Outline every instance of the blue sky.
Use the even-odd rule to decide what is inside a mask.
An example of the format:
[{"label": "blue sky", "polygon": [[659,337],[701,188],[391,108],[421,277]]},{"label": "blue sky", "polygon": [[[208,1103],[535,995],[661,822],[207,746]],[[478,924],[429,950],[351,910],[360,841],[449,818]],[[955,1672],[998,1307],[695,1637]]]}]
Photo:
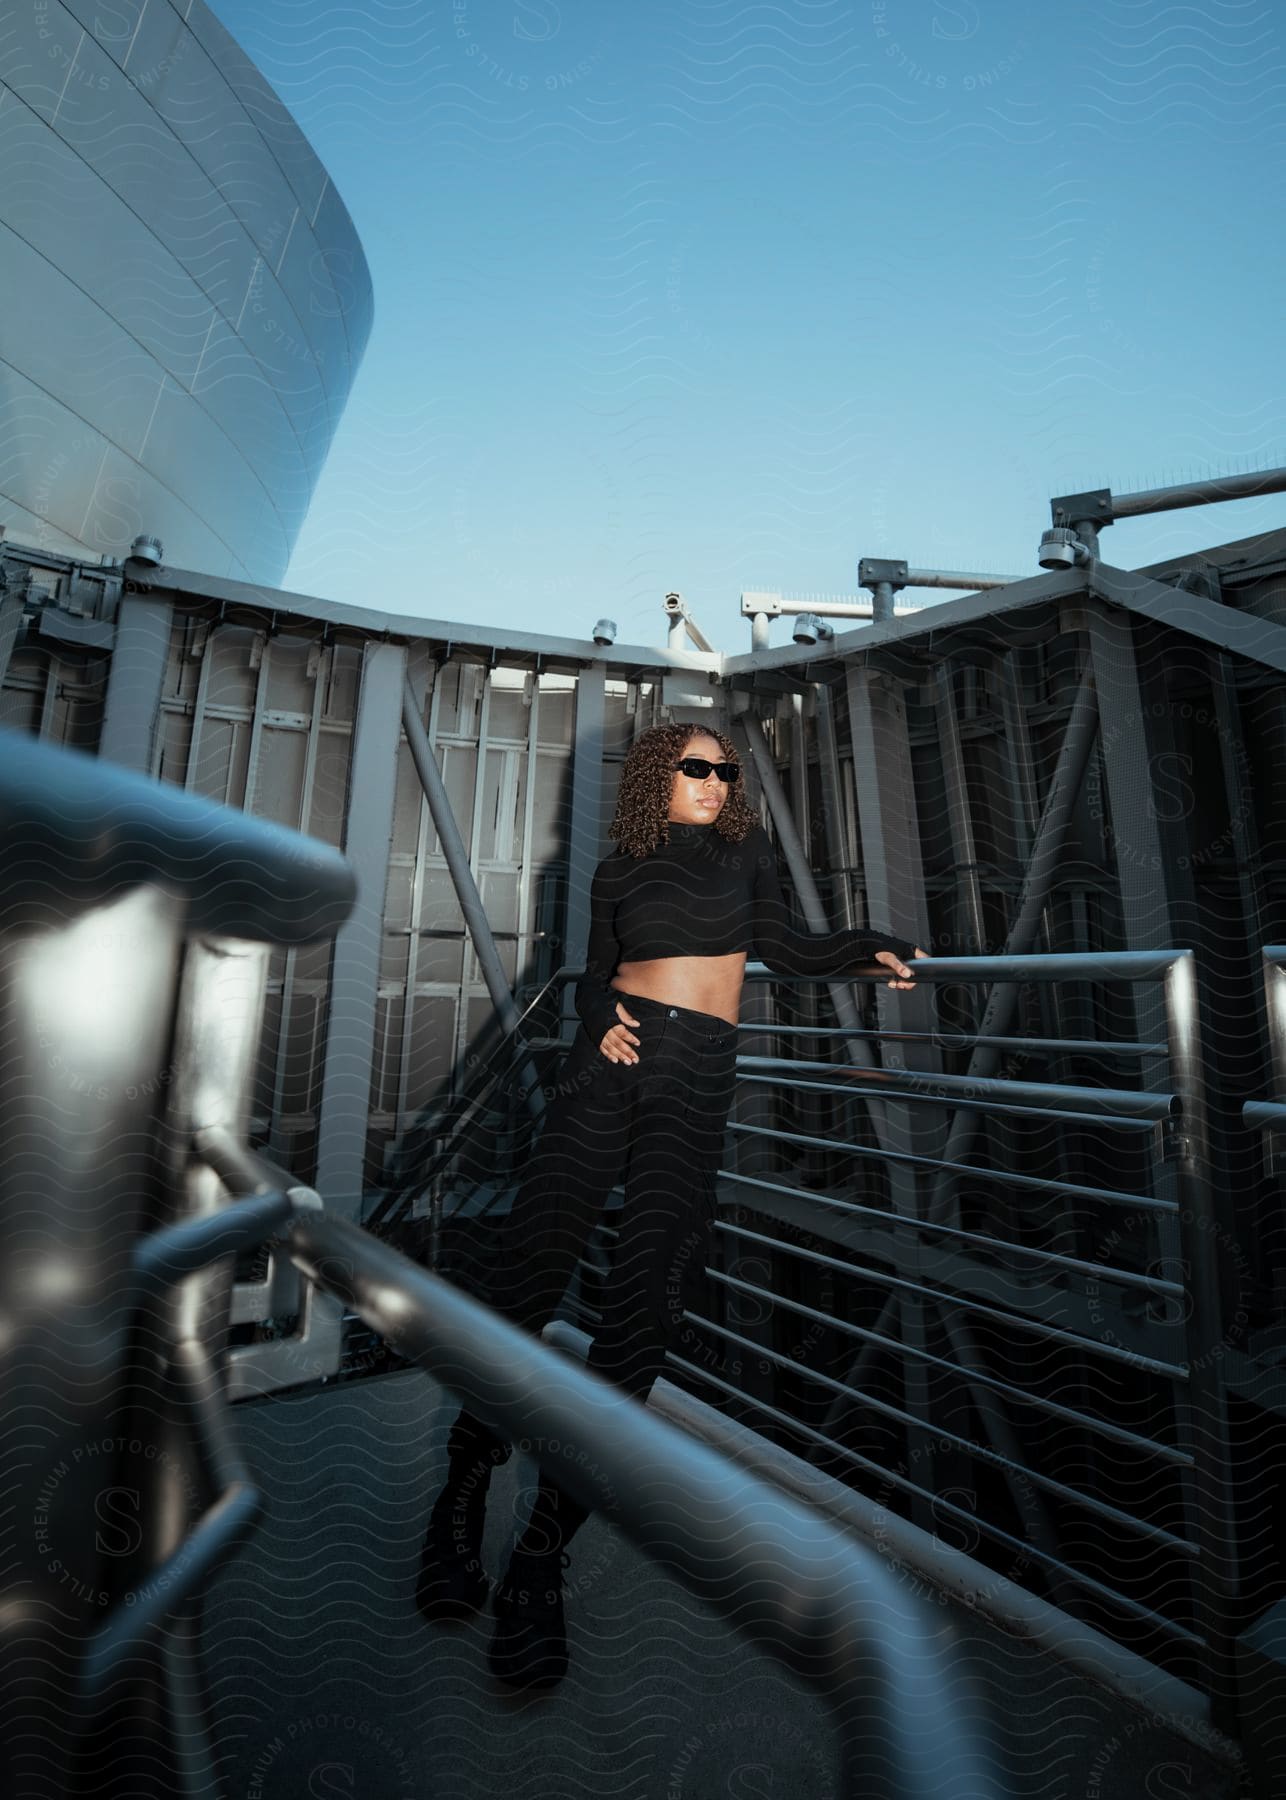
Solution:
[{"label": "blue sky", "polygon": [[[664,642],[663,593],[678,588],[716,646],[748,649],[741,590],[853,593],[859,555],[903,556],[916,565],[1031,574],[1051,495],[1106,483],[1118,491],[1283,462],[1281,169],[1286,138],[1286,12],[1268,0],[1106,0],[1042,7],[1005,0],[362,0],[212,0],[215,9],[289,104],[337,182],[365,245],[376,291],[373,338],[289,571],[288,587],[405,612],[582,636],[606,612],[627,642]],[[1103,556],[1126,567],[1281,525],[1286,497],[1124,522],[1104,535]]]}]

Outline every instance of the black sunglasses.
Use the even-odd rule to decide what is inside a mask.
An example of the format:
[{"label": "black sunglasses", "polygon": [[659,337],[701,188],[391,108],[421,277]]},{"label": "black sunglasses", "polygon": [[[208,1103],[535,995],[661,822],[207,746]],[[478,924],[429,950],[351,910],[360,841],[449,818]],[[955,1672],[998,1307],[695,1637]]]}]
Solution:
[{"label": "black sunglasses", "polygon": [[695,780],[706,780],[713,770],[723,784],[734,784],[740,777],[740,764],[733,762],[714,762],[698,756],[686,756],[675,767],[675,772],[680,772]]}]

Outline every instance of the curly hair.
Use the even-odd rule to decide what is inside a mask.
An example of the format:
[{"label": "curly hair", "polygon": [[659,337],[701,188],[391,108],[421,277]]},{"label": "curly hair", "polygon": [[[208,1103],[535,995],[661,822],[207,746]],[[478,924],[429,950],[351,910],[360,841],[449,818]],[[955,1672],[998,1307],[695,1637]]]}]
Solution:
[{"label": "curly hair", "polygon": [[[615,812],[609,833],[623,852],[639,859],[669,841],[668,814],[673,787],[673,771],[693,737],[706,736],[716,739],[727,761],[740,761],[736,746],[725,734],[704,725],[675,723],[648,729],[632,745],[623,767]],[[733,784],[711,828],[729,842],[741,842],[758,819],[746,796],[744,780]]]}]

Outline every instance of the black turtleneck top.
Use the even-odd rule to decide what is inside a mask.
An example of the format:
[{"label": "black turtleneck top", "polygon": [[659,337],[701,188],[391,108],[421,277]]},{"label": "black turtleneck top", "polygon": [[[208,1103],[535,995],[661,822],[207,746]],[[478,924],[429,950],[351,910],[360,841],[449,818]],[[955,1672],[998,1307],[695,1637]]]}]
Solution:
[{"label": "black turtleneck top", "polygon": [[576,1008],[595,1044],[618,1019],[615,1009],[620,994],[608,985],[619,963],[681,956],[714,956],[743,951],[755,955],[777,974],[841,976],[857,965],[869,964],[878,950],[891,950],[906,960],[916,947],[909,941],[866,928],[815,934],[793,923],[778,883],[774,851],[764,829],[756,824],[739,844],[728,841],[713,827],[669,821],[669,843],[638,859],[617,850],[598,865],[591,885],[591,915],[585,974],[577,987]]}]

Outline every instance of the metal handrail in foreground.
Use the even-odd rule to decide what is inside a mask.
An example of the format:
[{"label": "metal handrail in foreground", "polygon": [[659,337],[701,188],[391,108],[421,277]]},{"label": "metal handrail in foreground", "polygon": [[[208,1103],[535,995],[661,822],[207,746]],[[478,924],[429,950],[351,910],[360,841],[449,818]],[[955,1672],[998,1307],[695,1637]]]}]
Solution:
[{"label": "metal handrail in foreground", "polygon": [[664,1563],[689,1589],[829,1699],[837,1729],[845,1800],[989,1800],[1000,1793],[975,1717],[984,1697],[972,1686],[958,1642],[948,1657],[943,1626],[873,1552],[743,1468],[653,1417],[641,1406],[347,1221],[317,1213],[296,1219],[287,1238],[292,1256],[308,1278],[340,1297],[403,1356],[425,1366],[501,1436],[533,1439],[549,1448],[550,1470],[576,1499],[610,1517],[647,1555]]},{"label": "metal handrail in foreground", "polygon": [[1286,1135],[1286,945],[1270,945],[1263,946],[1263,980],[1275,1098],[1246,1102],[1241,1110],[1247,1127],[1266,1133],[1265,1146],[1271,1169],[1282,1152],[1274,1147],[1273,1138]]}]

